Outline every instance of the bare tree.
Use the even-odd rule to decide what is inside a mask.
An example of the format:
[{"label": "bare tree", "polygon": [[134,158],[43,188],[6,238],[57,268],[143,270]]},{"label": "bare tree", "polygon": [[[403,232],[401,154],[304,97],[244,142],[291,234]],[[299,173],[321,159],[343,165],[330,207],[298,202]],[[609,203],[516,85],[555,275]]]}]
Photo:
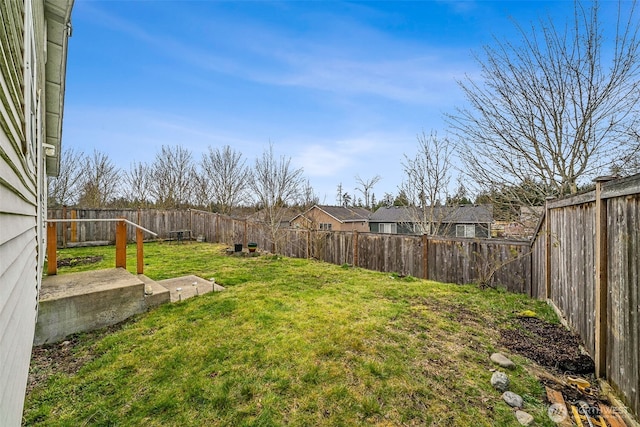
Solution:
[{"label": "bare tree", "polygon": [[75,204],[79,195],[81,187],[84,168],[87,163],[86,155],[82,152],[71,148],[62,151],[59,172],[57,177],[48,179],[48,206],[71,205]]},{"label": "bare tree", "polygon": [[[482,70],[482,83],[467,78],[459,83],[470,105],[448,116],[448,122],[462,141],[460,150],[468,176],[482,189],[498,189],[523,183],[536,184],[535,192],[547,195],[563,195],[577,192],[580,184],[612,167],[617,159],[637,157],[640,146],[638,137],[640,93],[640,60],[639,17],[634,2],[618,2],[618,21],[606,40],[597,1],[590,8],[576,1],[572,22],[567,25],[554,23],[551,19],[540,19],[537,30],[533,25],[530,32],[517,25],[522,41],[519,45],[506,41],[484,47],[484,58],[476,58]],[[522,206],[528,201],[517,199]]]},{"label": "bare tree", "polygon": [[315,192],[308,179],[304,179],[301,189],[300,198],[298,202],[303,209],[307,209],[315,205],[319,204],[319,198]]},{"label": "bare tree", "polygon": [[192,194],[192,183],[193,163],[191,151],[180,145],[176,145],[172,147],[163,145],[160,152],[156,154],[154,162],[151,167],[151,174],[152,178],[151,193],[154,198],[157,205],[164,208],[179,208],[187,205],[191,198]]},{"label": "bare tree", "polygon": [[262,210],[262,217],[267,227],[273,246],[274,252],[279,250],[279,231],[286,212],[287,204],[295,202],[299,195],[303,182],[303,172],[302,168],[296,169],[291,166],[291,159],[283,156],[276,158],[272,143],[264,152],[261,157],[257,158],[249,180],[249,187],[252,191],[258,205]]},{"label": "bare tree", "polygon": [[96,208],[105,207],[118,196],[119,177],[121,173],[120,169],[113,163],[106,153],[94,149],[93,155],[88,157],[83,173],[80,191],[79,204],[85,207],[89,207]]},{"label": "bare tree", "polygon": [[210,200],[222,214],[229,214],[232,208],[246,200],[247,196],[246,192],[248,185],[248,171],[241,153],[232,149],[227,145],[221,148],[213,149],[210,145],[207,152],[203,154],[200,165],[208,182],[208,188],[210,192]]},{"label": "bare tree", "polygon": [[128,202],[137,207],[145,207],[149,205],[151,196],[151,191],[152,179],[150,166],[146,163],[133,161],[130,165],[129,170],[124,173],[124,178],[123,193]]},{"label": "bare tree", "polygon": [[405,154],[403,164],[405,177],[400,189],[400,193],[404,194],[409,203],[410,207],[407,211],[416,233],[432,235],[439,232],[446,212],[441,207],[441,201],[445,200],[451,176],[454,146],[448,138],[439,138],[436,132],[432,132],[427,136],[424,131],[417,136],[418,145],[417,153],[412,158]]},{"label": "bare tree", "polygon": [[371,192],[373,188],[381,179],[380,175],[375,175],[374,177],[367,179],[362,179],[358,174],[355,177],[357,185],[356,190],[363,194],[364,202],[364,207],[368,209],[372,206],[371,198]]}]

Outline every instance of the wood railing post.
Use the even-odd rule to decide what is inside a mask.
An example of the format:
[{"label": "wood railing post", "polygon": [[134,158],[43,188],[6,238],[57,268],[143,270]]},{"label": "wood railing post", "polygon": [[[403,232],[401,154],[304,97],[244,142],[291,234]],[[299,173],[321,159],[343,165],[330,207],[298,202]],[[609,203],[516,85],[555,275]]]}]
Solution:
[{"label": "wood railing post", "polygon": [[140,228],[136,228],[136,238],[137,260],[137,274],[144,274],[144,256],[143,243],[144,245],[143,236],[143,232]]},{"label": "wood railing post", "polygon": [[607,235],[607,207],[606,200],[602,200],[602,184],[612,179],[612,177],[599,177],[595,179],[596,184],[595,195],[595,305],[595,355],[594,359],[596,368],[595,372],[597,377],[606,377],[607,347],[607,326],[608,322],[607,313],[608,284]]},{"label": "wood railing post", "polygon": [[116,223],[116,268],[121,267],[126,269],[126,247],[127,239],[126,228],[126,224],[124,220],[121,220]]},{"label": "wood railing post", "polygon": [[57,224],[54,222],[47,222],[47,275],[57,275]]}]

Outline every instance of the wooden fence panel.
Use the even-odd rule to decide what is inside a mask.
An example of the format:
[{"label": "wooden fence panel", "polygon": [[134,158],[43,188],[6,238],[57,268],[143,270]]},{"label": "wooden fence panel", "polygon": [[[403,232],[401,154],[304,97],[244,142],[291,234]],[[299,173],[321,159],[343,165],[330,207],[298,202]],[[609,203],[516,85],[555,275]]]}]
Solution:
[{"label": "wooden fence panel", "polygon": [[583,204],[550,210],[552,246],[551,244],[551,273],[552,279],[551,298],[563,313],[568,323],[582,338],[588,351],[593,355],[595,350],[595,214],[595,203],[591,202]]},{"label": "wooden fence panel", "polygon": [[607,210],[609,214],[607,223],[608,235],[608,271],[609,295],[607,307],[608,324],[607,329],[607,376],[614,387],[622,393],[630,406],[636,414],[640,413],[640,299],[639,291],[640,285],[640,193],[630,197],[621,197],[608,200]]},{"label": "wooden fence panel", "polygon": [[529,295],[533,298],[540,299],[546,299],[546,275],[545,271],[546,254],[547,236],[545,231],[546,227],[546,217],[540,227],[541,230],[531,245],[531,286]]}]

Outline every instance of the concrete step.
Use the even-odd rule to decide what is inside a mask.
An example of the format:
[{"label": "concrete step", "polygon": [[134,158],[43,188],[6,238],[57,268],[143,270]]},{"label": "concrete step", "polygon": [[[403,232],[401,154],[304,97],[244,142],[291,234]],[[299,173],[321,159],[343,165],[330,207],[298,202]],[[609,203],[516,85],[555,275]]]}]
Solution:
[{"label": "concrete step", "polygon": [[43,277],[40,293],[39,309],[34,341],[35,345],[60,341],[69,335],[79,332],[92,330],[118,323],[135,314],[142,313],[147,309],[144,299],[144,283],[138,278],[122,268],[117,268]]},{"label": "concrete step", "polygon": [[194,275],[190,275],[181,277],[163,280],[158,282],[162,286],[169,289],[171,302],[181,301],[196,296],[215,291],[216,292],[224,290],[222,286],[216,284],[212,281],[206,280]]},{"label": "concrete step", "polygon": [[147,308],[152,308],[171,301],[170,291],[168,289],[152,279],[151,279],[143,274],[138,274],[137,276],[139,280],[143,282],[145,286],[144,289],[144,297]]}]

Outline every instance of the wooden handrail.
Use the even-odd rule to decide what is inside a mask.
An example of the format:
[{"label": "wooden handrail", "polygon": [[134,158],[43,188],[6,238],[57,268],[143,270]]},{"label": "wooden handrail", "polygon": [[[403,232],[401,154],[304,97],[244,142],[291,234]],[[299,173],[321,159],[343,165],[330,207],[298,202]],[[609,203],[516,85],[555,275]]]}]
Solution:
[{"label": "wooden handrail", "polygon": [[57,275],[57,223],[92,222],[116,222],[116,268],[121,267],[126,269],[126,245],[127,241],[126,234],[126,224],[136,227],[136,242],[137,274],[143,274],[144,270],[143,251],[143,231],[157,237],[157,234],[125,218],[105,219],[82,219],[74,218],[72,219],[47,219],[47,258],[48,262],[47,271],[48,275]]}]

